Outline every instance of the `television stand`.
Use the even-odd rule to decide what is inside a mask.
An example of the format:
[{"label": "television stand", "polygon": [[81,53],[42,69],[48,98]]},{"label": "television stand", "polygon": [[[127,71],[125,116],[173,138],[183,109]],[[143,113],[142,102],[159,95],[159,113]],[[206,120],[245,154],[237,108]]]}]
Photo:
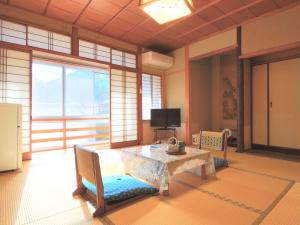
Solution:
[{"label": "television stand", "polygon": [[167,139],[165,138],[169,139],[171,137],[176,137],[176,128],[170,128],[164,127],[166,128],[155,128],[154,131],[155,142],[157,143],[159,141],[160,143],[162,139]]}]

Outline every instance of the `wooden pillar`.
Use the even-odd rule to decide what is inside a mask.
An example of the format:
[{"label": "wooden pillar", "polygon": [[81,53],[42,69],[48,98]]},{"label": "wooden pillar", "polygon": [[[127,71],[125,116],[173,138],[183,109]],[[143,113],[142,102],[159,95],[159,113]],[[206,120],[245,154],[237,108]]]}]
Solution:
[{"label": "wooden pillar", "polygon": [[186,133],[186,144],[190,145],[192,143],[191,130],[191,80],[190,67],[189,52],[189,48],[188,44],[185,48],[185,115]]},{"label": "wooden pillar", "polygon": [[73,26],[72,29],[71,44],[71,51],[72,55],[77,56],[79,55],[79,45],[78,32],[78,28]]},{"label": "wooden pillar", "polygon": [[137,112],[138,136],[138,142],[139,144],[143,144],[143,129],[142,110],[142,51],[141,47],[138,47],[137,58]]},{"label": "wooden pillar", "polygon": [[238,106],[237,113],[237,152],[243,152],[244,150],[244,60],[239,58],[241,55],[241,27],[237,27],[237,41],[238,47],[236,51],[237,74],[237,108]]}]

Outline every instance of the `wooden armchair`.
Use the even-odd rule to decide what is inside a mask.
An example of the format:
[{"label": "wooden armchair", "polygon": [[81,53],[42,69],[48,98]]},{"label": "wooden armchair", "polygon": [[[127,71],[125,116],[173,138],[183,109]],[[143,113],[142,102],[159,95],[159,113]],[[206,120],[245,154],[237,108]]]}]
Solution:
[{"label": "wooden armchair", "polygon": [[87,197],[96,203],[96,209],[92,216],[98,216],[102,215],[107,211],[111,209],[145,196],[148,195],[153,195],[158,193],[158,189],[155,188],[148,184],[127,175],[117,175],[102,177],[101,172],[99,158],[98,154],[96,152],[89,150],[77,145],[74,146],[76,173],[77,187],[73,194],[74,195],[79,195],[85,193]]},{"label": "wooden armchair", "polygon": [[227,133],[225,132],[218,132],[204,131],[200,131],[199,149],[204,149],[209,150],[213,149],[214,150],[218,150],[223,151],[223,158],[217,157],[214,156],[214,161],[216,169],[223,167],[228,166],[227,155]]}]

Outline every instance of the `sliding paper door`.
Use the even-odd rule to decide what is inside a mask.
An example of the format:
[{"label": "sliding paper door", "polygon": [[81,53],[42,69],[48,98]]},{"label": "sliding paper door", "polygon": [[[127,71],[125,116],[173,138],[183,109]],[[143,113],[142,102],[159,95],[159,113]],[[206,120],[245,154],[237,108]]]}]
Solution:
[{"label": "sliding paper door", "polygon": [[31,115],[30,98],[30,73],[31,75],[30,68],[31,60],[29,52],[25,52],[13,50],[8,49],[0,48],[0,103],[7,103],[22,104],[22,152],[30,152],[30,119]]},{"label": "sliding paper door", "polygon": [[300,128],[300,58],[271,63],[270,64],[270,136],[270,145],[273,146],[283,147],[294,148],[300,149],[299,126]]},{"label": "sliding paper door", "polygon": [[111,144],[112,147],[120,147],[128,145],[137,144],[137,77],[136,73],[120,70],[112,69],[111,72]]}]

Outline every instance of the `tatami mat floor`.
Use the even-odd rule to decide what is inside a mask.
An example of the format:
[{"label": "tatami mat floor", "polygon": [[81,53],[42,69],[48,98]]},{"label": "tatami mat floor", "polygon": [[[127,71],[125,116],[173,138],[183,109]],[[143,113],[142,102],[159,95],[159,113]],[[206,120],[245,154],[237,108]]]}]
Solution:
[{"label": "tatami mat floor", "polygon": [[[215,225],[219,224],[242,225],[252,224],[277,225],[300,225],[300,163],[296,160],[285,160],[278,158],[266,157],[259,154],[229,152],[229,158],[231,162],[229,168],[218,171],[216,177],[205,181],[189,173],[180,174],[173,179],[171,184],[170,197],[154,196],[131,204],[113,211],[101,218],[94,218],[90,215],[94,209],[92,204],[80,197],[73,198],[71,194],[75,187],[75,174],[73,150],[34,153],[33,160],[24,162],[23,171],[0,173],[0,224],[6,225],[15,224],[40,224],[44,225],[69,224],[105,224],[128,225],[134,224],[139,225],[177,225],[181,224],[192,225]],[[106,175],[123,172],[118,151],[114,150],[100,150],[102,173]],[[215,156],[221,152],[214,152]]]}]

